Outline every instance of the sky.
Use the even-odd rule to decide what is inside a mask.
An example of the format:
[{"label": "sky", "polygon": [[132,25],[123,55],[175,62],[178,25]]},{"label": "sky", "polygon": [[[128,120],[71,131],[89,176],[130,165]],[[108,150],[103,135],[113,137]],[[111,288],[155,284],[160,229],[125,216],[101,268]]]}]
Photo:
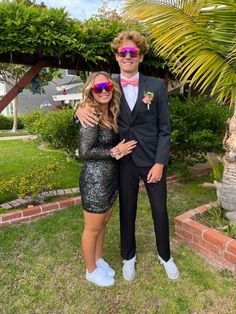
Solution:
[{"label": "sky", "polygon": [[[87,19],[92,15],[97,13],[98,8],[102,6],[102,4],[101,0],[65,0],[61,1],[55,0],[42,0],[46,5],[48,7],[57,7],[55,8],[65,7],[66,11],[70,13],[71,17],[76,18],[82,20]],[[117,8],[119,7],[121,2],[123,1],[110,1],[109,6],[109,8]],[[40,0],[36,0],[36,4],[41,2]]]}]

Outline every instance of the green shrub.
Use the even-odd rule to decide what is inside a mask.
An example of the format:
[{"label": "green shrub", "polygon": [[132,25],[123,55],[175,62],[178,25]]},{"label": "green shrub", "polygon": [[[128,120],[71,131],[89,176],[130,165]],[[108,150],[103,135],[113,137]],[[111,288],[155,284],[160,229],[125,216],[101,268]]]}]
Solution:
[{"label": "green shrub", "polygon": [[172,162],[176,160],[181,161],[186,161],[190,163],[202,162],[206,161],[206,152],[213,152],[219,154],[223,152],[223,144],[222,146],[223,139],[226,129],[226,122],[231,112],[229,108],[221,106],[216,102],[205,97],[201,96],[192,98],[186,101],[182,101],[177,97],[170,97],[170,113],[172,133],[172,138],[170,155],[170,159]]},{"label": "green shrub", "polygon": [[3,115],[0,114],[0,130],[10,130],[12,127],[12,119],[11,117],[7,117]]},{"label": "green shrub", "polygon": [[21,116],[22,122],[24,126],[24,127],[30,134],[36,133],[35,126],[35,122],[39,120],[39,119],[44,113],[42,112],[37,111],[33,112],[30,113],[26,114],[25,114]]},{"label": "green shrub", "polygon": [[211,158],[209,154],[207,156],[208,161],[212,168],[212,174],[211,172],[210,176],[213,180],[220,181],[222,180],[223,174],[224,166],[222,161],[214,162]]},{"label": "green shrub", "polygon": [[19,117],[18,115],[17,124],[17,129],[19,130],[20,129],[24,129],[24,124],[21,114]]},{"label": "green shrub", "polygon": [[[13,117],[11,116],[5,116],[0,114],[0,130],[11,130],[13,125]],[[17,120],[18,122],[17,129],[23,129],[24,127],[23,121],[20,115]]]},{"label": "green shrub", "polygon": [[78,126],[74,123],[73,119],[73,115],[74,109],[65,109],[67,110],[52,111],[42,115],[33,123],[33,127],[40,141],[49,143],[51,145],[56,148],[63,148],[71,156],[75,157],[75,152],[78,146],[77,142],[78,132]]},{"label": "green shrub", "polygon": [[55,174],[58,169],[58,165],[54,164],[55,165],[48,165],[44,167],[30,167],[25,175],[12,177],[11,179],[2,181],[0,183],[0,193],[8,193],[12,192],[16,193],[19,198],[24,198],[25,196],[29,196],[36,199],[39,194],[45,191],[52,190],[56,185]]},{"label": "green shrub", "polygon": [[181,161],[175,160],[169,168],[171,173],[175,173],[177,177],[181,182],[185,182],[194,178],[194,175],[191,168],[186,161]]}]

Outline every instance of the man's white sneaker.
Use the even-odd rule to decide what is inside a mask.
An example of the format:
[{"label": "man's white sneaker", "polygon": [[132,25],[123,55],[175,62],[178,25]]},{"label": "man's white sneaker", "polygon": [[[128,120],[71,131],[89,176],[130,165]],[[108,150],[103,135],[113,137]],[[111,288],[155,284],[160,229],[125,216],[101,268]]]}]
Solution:
[{"label": "man's white sneaker", "polygon": [[135,255],[132,259],[128,260],[123,260],[123,262],[124,264],[122,269],[123,277],[125,280],[130,281],[134,280],[135,276],[135,267],[136,257]]},{"label": "man's white sneaker", "polygon": [[109,276],[114,277],[115,275],[115,270],[109,266],[110,265],[106,262],[105,262],[103,258],[99,258],[96,262],[96,266],[100,269],[108,274]]},{"label": "man's white sneaker", "polygon": [[106,287],[114,285],[115,280],[114,279],[114,278],[110,276],[106,273],[101,270],[97,267],[93,272],[88,272],[86,269],[86,278],[88,281],[93,283],[97,285],[97,286]]},{"label": "man's white sneaker", "polygon": [[174,262],[172,257],[170,257],[170,258],[166,263],[158,254],[158,258],[159,260],[161,265],[163,265],[167,275],[170,279],[175,280],[179,278],[179,271],[175,263]]}]

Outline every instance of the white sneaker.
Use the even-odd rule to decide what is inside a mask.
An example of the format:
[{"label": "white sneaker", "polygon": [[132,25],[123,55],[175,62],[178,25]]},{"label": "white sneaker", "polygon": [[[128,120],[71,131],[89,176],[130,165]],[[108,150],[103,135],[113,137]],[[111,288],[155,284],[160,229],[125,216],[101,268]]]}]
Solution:
[{"label": "white sneaker", "polygon": [[108,274],[109,276],[114,277],[115,275],[115,270],[109,266],[110,265],[106,262],[105,262],[103,258],[99,258],[96,262],[96,266],[100,269]]},{"label": "white sneaker", "polygon": [[172,257],[170,257],[170,258],[166,263],[158,254],[158,258],[159,260],[161,265],[163,265],[167,275],[170,279],[175,280],[179,278],[179,271],[175,263],[174,262]]},{"label": "white sneaker", "polygon": [[114,285],[115,280],[114,279],[114,278],[110,276],[106,273],[101,270],[97,267],[93,272],[88,272],[86,268],[86,278],[88,281],[93,283],[97,285],[97,286],[106,287]]},{"label": "white sneaker", "polygon": [[125,280],[130,281],[134,280],[135,276],[135,267],[136,257],[135,255],[132,259],[128,260],[123,260],[123,262],[124,264],[122,269],[123,277]]}]

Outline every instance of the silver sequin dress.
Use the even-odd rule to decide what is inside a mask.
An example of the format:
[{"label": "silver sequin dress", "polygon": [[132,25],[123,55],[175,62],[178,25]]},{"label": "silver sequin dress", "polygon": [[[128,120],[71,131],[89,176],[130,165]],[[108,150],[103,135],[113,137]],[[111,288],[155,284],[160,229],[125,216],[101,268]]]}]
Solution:
[{"label": "silver sequin dress", "polygon": [[84,161],[84,163],[80,173],[79,183],[82,201],[82,206],[85,211],[96,213],[105,213],[111,208],[118,194],[118,165],[116,159],[112,158],[110,154],[110,149],[118,144],[118,135],[112,130],[104,128],[100,126],[94,126],[92,127],[80,127],[79,140],[79,152],[80,156]]}]

